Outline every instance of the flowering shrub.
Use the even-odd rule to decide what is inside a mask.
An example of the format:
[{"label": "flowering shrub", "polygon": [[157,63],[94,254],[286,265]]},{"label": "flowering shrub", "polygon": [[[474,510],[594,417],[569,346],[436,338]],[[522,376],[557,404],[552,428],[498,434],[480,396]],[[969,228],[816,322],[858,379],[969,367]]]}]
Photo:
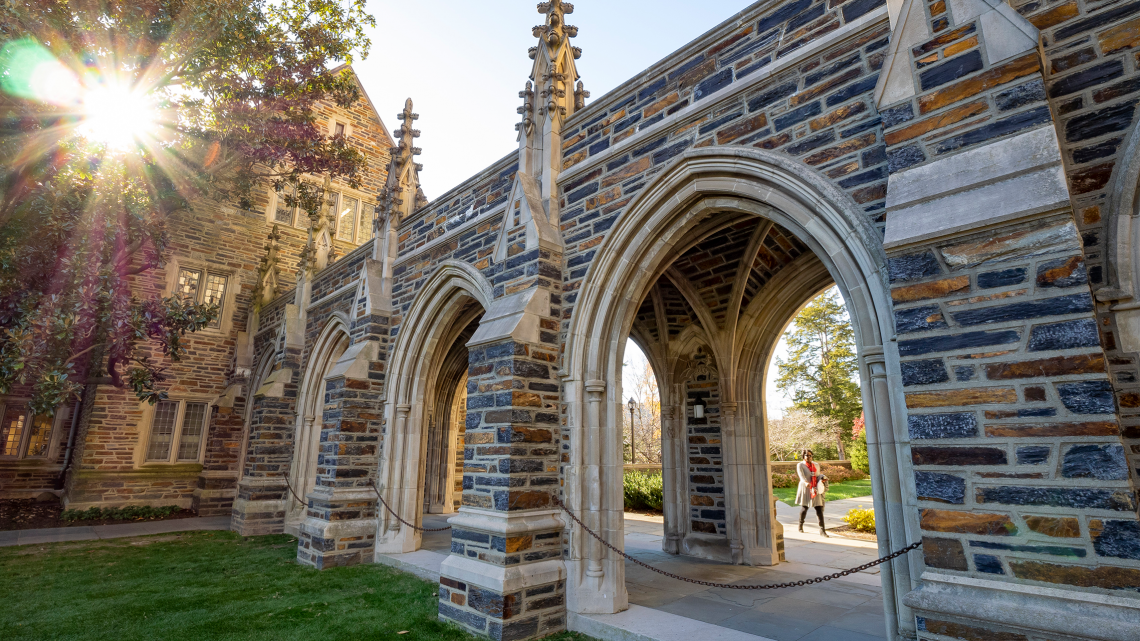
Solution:
[{"label": "flowering shrub", "polygon": [[875,533],[876,529],[874,511],[873,509],[864,509],[861,506],[851,509],[843,519],[852,529],[862,532]]}]

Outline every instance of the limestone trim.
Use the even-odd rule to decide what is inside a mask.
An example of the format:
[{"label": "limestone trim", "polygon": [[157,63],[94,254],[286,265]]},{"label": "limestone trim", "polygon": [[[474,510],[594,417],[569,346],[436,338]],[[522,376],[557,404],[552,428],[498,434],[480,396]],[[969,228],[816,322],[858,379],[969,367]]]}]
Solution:
[{"label": "limestone trim", "polygon": [[[297,412],[294,421],[293,452],[288,477],[294,492],[307,500],[316,487],[318,461],[323,420],[324,396],[327,378],[351,344],[348,319],[337,312],[325,324],[305,361],[305,366],[298,392]],[[296,534],[305,519],[305,509],[290,494],[287,498],[286,519],[286,532]]]},{"label": "limestone trim", "polygon": [[[706,217],[725,212],[747,213],[770,220],[793,233],[813,250],[834,278],[851,312],[859,354],[883,354],[892,371],[897,371],[897,350],[882,350],[887,338],[894,334],[891,300],[884,272],[886,258],[874,230],[851,198],[804,166],[777,154],[753,149],[713,147],[688,151],[660,173],[630,206],[601,245],[586,276],[569,326],[564,367],[572,380],[621,380],[621,349],[639,305],[661,264],[675,256],[673,249]],[[600,469],[603,492],[597,511],[606,533],[621,532],[620,449],[620,384],[607,391],[595,424],[602,448],[590,447],[590,440],[571,440],[574,450],[586,449],[585,457],[571,456],[575,463],[568,472],[566,490],[570,505],[578,505],[591,486],[586,469]],[[615,612],[626,603],[623,565],[619,559],[594,557],[579,531],[573,530],[568,565],[568,609],[580,613]],[[892,462],[902,458],[898,449],[907,447],[900,381],[895,376],[882,386],[864,386],[864,405],[884,408],[885,412],[868,418],[868,431],[878,432]],[[905,557],[883,568],[884,594],[887,601],[895,604],[913,586],[910,562]],[[568,425],[573,433],[586,413],[582,398],[568,392]],[[898,488],[914,482],[896,464],[892,472],[880,472],[877,484]],[[890,621],[889,635],[914,631],[913,617],[901,609]],[[599,562],[606,574],[599,590],[588,579],[587,568]],[[888,518],[907,525],[901,503],[887,502]],[[901,545],[908,532],[880,538],[881,548]],[[871,452],[873,463],[879,463],[880,453]],[[751,542],[743,541],[745,558]],[[770,507],[765,507],[764,514],[770,520]]]},{"label": "limestone trim", "polygon": [[888,11],[886,6],[882,6],[826,35],[810,42],[747,76],[743,81],[735,82],[680,110],[647,128],[641,129],[631,136],[603,151],[563,171],[559,177],[559,181],[568,182],[638,145],[647,139],[661,132],[672,130],[680,121],[687,120],[704,111],[714,110],[735,96],[746,92],[782,73],[823,52],[840,42],[888,21]]},{"label": "limestone trim", "polygon": [[1114,310],[1140,308],[1134,299],[1136,295],[1136,283],[1140,281],[1140,225],[1136,222],[1140,214],[1140,142],[1140,123],[1137,123],[1130,135],[1128,144],[1121,157],[1124,161],[1117,170],[1108,204],[1109,220],[1105,226],[1107,238],[1105,243],[1109,253],[1108,266],[1108,277],[1109,285],[1096,291],[1096,299],[1103,301],[1117,301]]},{"label": "limestone trim", "polygon": [[903,601],[918,613],[983,620],[1035,635],[1063,635],[1077,638],[1110,641],[1133,641],[1140,626],[1140,599],[1088,592],[948,575],[927,570],[921,574],[921,587],[906,596]]},{"label": "limestone trim", "polygon": [[[422,480],[427,439],[425,417],[433,396],[432,381],[455,340],[471,320],[464,315],[473,303],[485,311],[492,305],[492,286],[475,268],[465,262],[450,260],[442,263],[424,283],[404,318],[400,328],[416,328],[417,331],[400,331],[392,348],[384,394],[384,417],[387,429],[379,463],[378,486],[387,504],[408,522],[417,523],[422,519],[421,510],[425,488]],[[419,548],[421,535],[410,528],[403,527],[384,510],[380,515],[375,554],[412,552]]]}]

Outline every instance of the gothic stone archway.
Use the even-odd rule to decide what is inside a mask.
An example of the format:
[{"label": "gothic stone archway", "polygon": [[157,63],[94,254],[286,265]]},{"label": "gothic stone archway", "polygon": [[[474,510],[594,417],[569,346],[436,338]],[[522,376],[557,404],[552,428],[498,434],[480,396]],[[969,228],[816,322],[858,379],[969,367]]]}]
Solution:
[{"label": "gothic stone archway", "polygon": [[[880,551],[900,546],[916,524],[908,523],[903,509],[905,486],[899,463],[906,460],[906,433],[897,417],[904,416],[898,382],[887,379],[887,360],[898,356],[883,346],[893,335],[889,290],[883,274],[886,260],[875,232],[849,198],[799,164],[771,153],[749,149],[712,148],[689,151],[654,179],[613,228],[599,250],[582,285],[567,340],[564,389],[571,444],[570,464],[566,471],[566,502],[614,545],[622,545],[621,440],[622,408],[620,380],[623,346],[645,292],[667,266],[675,246],[701,233],[701,226],[726,215],[767,219],[789,231],[818,257],[843,294],[854,324],[864,394],[875,503],[885,524],[879,538]],[[716,356],[730,376],[721,385],[728,542],[735,562],[770,565],[778,560],[776,530],[771,513],[770,482],[763,440],[735,427],[758,400],[732,380],[740,367],[755,367],[747,362],[749,350],[724,350]],[[567,605],[571,612],[593,613],[616,612],[627,607],[623,561],[574,528],[568,563]],[[892,634],[913,626],[913,618],[899,608],[897,600],[913,586],[910,562],[903,556],[885,567],[882,574]]]}]

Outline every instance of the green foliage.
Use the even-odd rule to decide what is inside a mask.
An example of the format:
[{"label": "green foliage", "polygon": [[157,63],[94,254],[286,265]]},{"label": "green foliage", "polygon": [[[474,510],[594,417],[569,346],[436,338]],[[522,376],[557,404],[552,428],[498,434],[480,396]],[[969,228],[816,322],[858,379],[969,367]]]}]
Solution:
[{"label": "green foliage", "polygon": [[866,437],[865,433],[860,436],[853,439],[851,443],[847,448],[847,454],[853,468],[869,474],[870,469],[867,448]]},{"label": "green foliage", "polygon": [[633,470],[624,472],[624,506],[626,510],[644,510],[659,511],[663,509],[663,474]]},{"label": "green foliage", "polygon": [[[353,77],[332,70],[367,54],[370,44],[364,29],[375,24],[361,0],[148,0],[96,3],[65,0],[16,0],[0,5],[0,149],[6,170],[0,178],[0,394],[29,393],[34,413],[46,413],[70,399],[89,381],[132,389],[140,400],[155,402],[165,397],[163,369],[185,353],[180,337],[208,326],[217,316],[217,306],[155,295],[154,278],[142,278],[164,265],[168,252],[167,220],[193,200],[212,197],[250,208],[255,187],[294,187],[286,199],[315,212],[325,197],[320,188],[301,180],[302,175],[323,174],[358,186],[367,159],[341,137],[327,137],[313,109],[319,100],[349,107],[362,96]],[[85,98],[115,85],[155,107],[157,126],[122,149],[90,138],[82,130]],[[54,69],[49,92],[37,88],[23,61]]]},{"label": "green foliage", "polygon": [[[330,641],[390,641],[395,640],[470,641],[470,634],[438,619],[439,585],[377,563],[317,570],[296,563],[297,540],[285,535],[242,537],[232,532],[190,532],[175,535],[0,548],[0,590],[6,605],[0,612],[0,637],[8,641],[37,641],[48,638],[105,641],[160,639],[164,641],[318,639]],[[547,637],[553,641],[588,639],[572,632]]]},{"label": "green foliage", "polygon": [[862,532],[874,533],[876,532],[874,509],[865,509],[861,506],[850,509],[847,515],[843,517],[843,521],[847,523],[852,529]]},{"label": "green foliage", "polygon": [[853,330],[845,308],[836,290],[832,289],[814,299],[795,316],[790,330],[784,336],[788,346],[788,360],[777,359],[778,375],[776,382],[779,389],[792,392],[795,407],[803,409],[818,417],[828,417],[838,434],[832,435],[844,443],[850,442],[852,424],[861,412],[861,392],[854,379],[857,374],[857,367]]},{"label": "green foliage", "polygon": [[60,518],[65,521],[72,522],[90,520],[135,520],[139,521],[163,518],[179,512],[182,508],[175,506],[152,507],[148,506],[127,506],[120,508],[111,507],[107,508],[92,507],[85,510],[78,510],[70,509],[62,512]]}]

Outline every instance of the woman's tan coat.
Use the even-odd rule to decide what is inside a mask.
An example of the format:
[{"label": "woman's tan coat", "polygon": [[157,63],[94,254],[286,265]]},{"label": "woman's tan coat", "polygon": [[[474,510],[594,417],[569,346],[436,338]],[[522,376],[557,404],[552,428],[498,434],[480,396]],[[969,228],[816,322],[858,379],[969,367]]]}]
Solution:
[{"label": "woman's tan coat", "polygon": [[[802,506],[823,506],[825,503],[822,493],[817,491],[815,499],[811,498],[810,488],[811,478],[811,473],[804,461],[800,461],[796,467],[800,482],[798,488],[795,500],[796,504]],[[821,466],[815,462],[817,483],[826,477],[822,473]]]}]

